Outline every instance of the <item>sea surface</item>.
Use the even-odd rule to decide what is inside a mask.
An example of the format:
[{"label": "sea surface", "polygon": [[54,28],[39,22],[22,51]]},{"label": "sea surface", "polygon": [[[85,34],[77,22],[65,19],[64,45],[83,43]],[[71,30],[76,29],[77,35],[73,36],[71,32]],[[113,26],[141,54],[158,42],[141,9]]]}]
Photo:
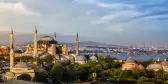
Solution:
[{"label": "sea surface", "polygon": [[[158,60],[159,59],[161,61],[165,59],[166,58],[168,58],[168,56],[161,55],[157,54],[153,55],[149,55],[151,56],[146,55],[142,55],[130,56],[133,58],[131,59],[143,61],[152,60]],[[126,60],[129,56],[125,53],[121,53],[115,54],[117,53],[97,53],[98,56],[103,56],[112,58],[116,58],[122,60]],[[86,55],[86,53],[82,53],[81,55]]]},{"label": "sea surface", "polygon": [[[165,59],[166,58],[168,58],[168,56],[166,56],[155,54],[157,55],[150,55],[152,56],[144,55],[130,56],[133,58],[131,59],[143,61],[152,60],[158,60],[159,59],[161,61]],[[110,54],[110,56],[108,57],[117,58],[122,60],[126,60],[129,56],[126,54]]]}]

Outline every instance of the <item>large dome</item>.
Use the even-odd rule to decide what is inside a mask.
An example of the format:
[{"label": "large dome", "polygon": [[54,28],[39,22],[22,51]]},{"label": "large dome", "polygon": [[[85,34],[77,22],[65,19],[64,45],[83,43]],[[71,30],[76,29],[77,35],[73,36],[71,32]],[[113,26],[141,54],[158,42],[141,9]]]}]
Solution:
[{"label": "large dome", "polygon": [[159,71],[157,70],[162,70],[163,68],[161,64],[152,64],[148,66],[147,69],[150,70]]},{"label": "large dome", "polygon": [[19,62],[13,67],[16,68],[29,68],[29,65],[27,63],[23,62]]},{"label": "large dome", "polygon": [[54,41],[54,38],[50,36],[45,36],[43,37],[39,40],[46,41]]},{"label": "large dome", "polygon": [[45,36],[41,38],[38,42],[44,44],[56,44],[58,42],[56,41],[55,40],[53,37],[50,36]]}]

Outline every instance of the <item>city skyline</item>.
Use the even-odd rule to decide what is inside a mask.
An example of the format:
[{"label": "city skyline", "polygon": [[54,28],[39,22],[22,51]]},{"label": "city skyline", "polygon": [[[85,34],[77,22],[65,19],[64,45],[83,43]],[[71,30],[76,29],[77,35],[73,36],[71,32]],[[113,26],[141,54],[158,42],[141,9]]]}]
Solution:
[{"label": "city skyline", "polygon": [[40,33],[46,33],[50,34],[55,32],[59,33],[63,35],[75,35],[79,31],[79,36],[84,37],[84,41],[85,39],[102,43],[122,45],[140,44],[144,43],[148,44],[161,45],[167,45],[168,40],[167,39],[168,33],[167,35],[168,30],[167,25],[167,10],[166,5],[168,1],[164,0],[160,0],[150,1],[152,0],[127,1],[123,0],[119,1],[115,0],[111,1],[107,0],[55,0],[48,1],[44,0],[35,0],[37,1],[31,0],[4,0],[0,2],[0,17],[2,18],[0,21],[0,31],[10,31],[11,26],[15,31],[22,32],[33,32],[35,24],[36,25]]}]

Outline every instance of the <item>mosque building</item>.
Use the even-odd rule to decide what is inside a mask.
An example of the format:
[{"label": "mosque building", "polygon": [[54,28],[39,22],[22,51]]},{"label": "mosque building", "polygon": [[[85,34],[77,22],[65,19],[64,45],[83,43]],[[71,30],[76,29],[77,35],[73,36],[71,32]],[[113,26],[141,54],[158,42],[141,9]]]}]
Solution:
[{"label": "mosque building", "polygon": [[56,55],[56,49],[57,51],[56,47],[57,43],[56,39],[52,38],[54,37],[49,36],[45,36],[43,37],[39,40],[38,41],[38,36],[37,29],[35,29],[34,36],[34,44],[33,45],[29,45],[28,44],[27,49],[25,53],[28,54],[33,54],[34,59],[35,58],[39,56],[39,55],[46,54]]},{"label": "mosque building", "polygon": [[168,72],[168,63],[165,58],[164,61],[161,62],[161,64],[163,68],[164,71]]},{"label": "mosque building", "polygon": [[158,62],[160,62],[159,57],[156,63],[156,60],[154,64],[151,64],[148,66],[147,67],[148,70],[152,70],[156,71],[163,70],[167,72],[168,72],[168,61],[167,63],[166,59],[163,59],[165,60],[160,63]]},{"label": "mosque building", "polygon": [[123,71],[128,70],[141,70],[145,68],[140,64],[139,66],[130,56],[125,62],[126,63],[122,64],[122,69]]},{"label": "mosque building", "polygon": [[31,77],[33,81],[34,75],[35,77],[34,69],[31,68],[27,63],[23,62],[19,61],[21,62],[18,62],[15,66],[14,63],[14,59],[15,55],[14,50],[14,39],[13,30],[11,30],[10,39],[10,72],[8,72],[4,75],[4,79],[7,80],[16,79],[22,74],[29,74]]},{"label": "mosque building", "polygon": [[27,46],[27,50],[26,50],[25,54],[33,55],[34,58],[41,57],[39,56],[44,56],[48,54],[55,56],[56,56],[57,60],[60,60],[62,56],[67,55],[68,55],[68,47],[67,45],[63,45],[59,44],[58,43],[56,40],[56,32],[54,36],[55,37],[48,36],[44,36],[38,40],[38,33],[36,28],[35,27],[34,38],[34,44],[32,44]]}]

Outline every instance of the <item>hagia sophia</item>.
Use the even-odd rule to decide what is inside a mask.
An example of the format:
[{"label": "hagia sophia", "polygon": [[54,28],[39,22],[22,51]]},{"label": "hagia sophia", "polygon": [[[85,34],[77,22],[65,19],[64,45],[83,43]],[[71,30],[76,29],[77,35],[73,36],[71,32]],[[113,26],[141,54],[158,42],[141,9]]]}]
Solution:
[{"label": "hagia sophia", "polygon": [[56,56],[63,55],[68,55],[68,46],[66,45],[62,45],[58,44],[58,42],[56,40],[56,35],[55,33],[54,38],[50,36],[46,36],[42,37],[39,41],[38,38],[38,36],[37,29],[35,29],[34,36],[34,44],[31,44],[27,46],[27,49],[25,53],[26,55],[30,54],[28,55],[32,54],[31,55],[33,54],[33,57],[39,57],[46,54],[50,54],[55,56],[58,55]]},{"label": "hagia sophia", "polygon": [[[43,37],[39,40],[37,39],[38,37],[37,29],[35,29],[34,36],[34,44],[28,45],[26,52],[23,53],[19,56],[26,55],[30,55],[34,57],[35,58],[39,58],[47,55],[48,54],[55,56],[57,61],[58,59],[59,61],[64,60],[71,60],[71,62],[74,62],[82,64],[86,63],[86,58],[83,56],[78,56],[79,54],[78,49],[79,51],[79,45],[78,34],[77,32],[76,43],[76,54],[68,54],[68,46],[66,45],[61,45],[57,43],[56,39],[56,35],[55,33],[54,38],[50,36],[45,36]],[[19,63],[14,62],[15,56],[19,54],[17,53],[15,53],[14,50],[14,33],[12,28],[11,32],[10,37],[10,53],[9,52],[10,58],[10,72],[7,72],[4,76],[6,80],[15,79],[22,74],[28,74],[32,77],[32,81],[35,75],[35,68],[31,67],[28,63],[20,61],[21,62],[17,62]],[[9,50],[6,46],[4,49],[5,49]]]}]

